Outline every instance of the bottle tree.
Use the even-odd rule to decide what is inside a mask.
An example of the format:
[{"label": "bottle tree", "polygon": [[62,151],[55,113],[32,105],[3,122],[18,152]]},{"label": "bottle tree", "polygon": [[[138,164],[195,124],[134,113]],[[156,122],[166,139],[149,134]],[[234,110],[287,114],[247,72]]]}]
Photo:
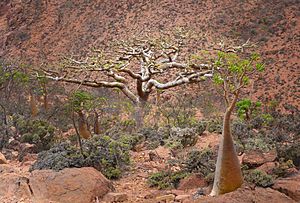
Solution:
[{"label": "bottle tree", "polygon": [[241,56],[234,52],[222,51],[218,51],[218,56],[215,62],[215,73],[213,77],[213,82],[220,88],[226,104],[226,110],[224,114],[222,134],[219,147],[213,187],[212,191],[210,195],[213,196],[222,194],[233,191],[240,187],[243,182],[243,178],[240,165],[234,145],[234,142],[232,137],[230,124],[231,122],[231,116],[234,110],[239,97],[243,88],[247,86],[251,77],[258,71],[264,71],[264,65],[260,62],[260,58],[258,54],[244,54]]}]

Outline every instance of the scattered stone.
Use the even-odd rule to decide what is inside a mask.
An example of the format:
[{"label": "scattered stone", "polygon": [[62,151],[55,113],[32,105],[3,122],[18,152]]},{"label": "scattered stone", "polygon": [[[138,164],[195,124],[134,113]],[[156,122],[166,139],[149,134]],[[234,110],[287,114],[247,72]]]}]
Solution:
[{"label": "scattered stone", "polygon": [[23,161],[24,157],[28,154],[34,154],[38,152],[37,149],[36,145],[35,144],[23,143],[22,143],[19,148],[19,154],[18,159],[21,163]]},{"label": "scattered stone", "polygon": [[179,195],[175,197],[175,201],[182,202],[182,201],[190,198],[190,195]]},{"label": "scattered stone", "polygon": [[109,192],[111,193],[106,194],[103,200],[104,201],[108,203],[123,202],[128,200],[128,195],[125,193],[115,193]]},{"label": "scattered stone", "polygon": [[7,164],[8,163],[4,155],[0,152],[0,164]]},{"label": "scattered stone", "polygon": [[278,163],[274,162],[269,162],[265,163],[257,168],[257,170],[260,170],[266,172],[268,174],[272,174],[274,169],[275,169]]},{"label": "scattered stone", "polygon": [[193,189],[201,187],[206,187],[207,185],[207,183],[203,177],[199,174],[192,174],[192,175],[185,178],[181,180],[180,181],[179,185],[177,189],[182,190],[186,190]]},{"label": "scattered stone", "polygon": [[156,201],[159,203],[169,203],[174,201],[175,199],[175,195],[173,194],[167,194],[169,195],[165,195],[157,197],[156,196]]},{"label": "scattered stone", "polygon": [[290,177],[286,178],[282,178],[275,180],[274,184],[272,187],[272,188],[281,192],[285,194],[290,197],[296,201],[300,202],[300,174],[298,173],[297,175]]},{"label": "scattered stone", "polygon": [[[170,158],[171,154],[171,153],[170,149],[162,146],[160,146],[154,150],[149,152],[149,153],[152,152],[154,152],[152,153],[156,155],[154,156],[157,156],[157,159],[162,159],[166,160]],[[150,156],[149,157],[150,159]]]}]

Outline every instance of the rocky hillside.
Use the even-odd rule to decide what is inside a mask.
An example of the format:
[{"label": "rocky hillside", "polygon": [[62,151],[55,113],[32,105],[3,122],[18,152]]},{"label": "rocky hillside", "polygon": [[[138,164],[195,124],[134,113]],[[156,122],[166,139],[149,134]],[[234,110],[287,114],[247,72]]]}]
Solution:
[{"label": "rocky hillside", "polygon": [[253,87],[256,96],[264,100],[280,102],[285,110],[292,111],[286,103],[292,104],[300,109],[300,64],[299,56],[300,50],[299,42],[300,38],[300,0],[242,0],[226,0],[222,1],[206,0],[184,0],[180,1],[168,0],[97,0],[93,1],[89,0],[2,0],[0,4],[0,57],[15,59],[21,59],[37,64],[41,62],[51,62],[57,60],[62,54],[71,53],[80,53],[87,50],[92,46],[97,46],[114,39],[118,39],[147,30],[155,32],[179,26],[183,26],[194,31],[204,37],[195,46],[200,46],[202,41],[209,43],[223,39],[238,39],[243,42],[249,38],[258,44],[257,50],[261,53],[267,64],[268,69],[263,77],[258,79]]}]

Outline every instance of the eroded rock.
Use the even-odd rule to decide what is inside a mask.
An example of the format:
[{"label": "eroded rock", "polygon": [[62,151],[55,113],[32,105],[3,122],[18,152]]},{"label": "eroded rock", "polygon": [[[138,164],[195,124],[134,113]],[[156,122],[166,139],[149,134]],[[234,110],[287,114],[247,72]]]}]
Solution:
[{"label": "eroded rock", "polygon": [[287,195],[293,199],[299,202],[300,202],[300,173],[299,173],[296,175],[291,177],[278,179],[275,181],[273,186],[271,187],[274,189],[286,194]]},{"label": "eroded rock", "polygon": [[36,201],[42,200],[57,201],[61,203],[67,203],[71,202],[82,203],[92,202],[96,198],[102,198],[106,194],[114,189],[110,181],[105,178],[100,172],[95,169],[91,167],[85,167],[83,168],[67,168],[58,172],[50,170],[39,170],[33,171],[29,179],[32,191]]}]

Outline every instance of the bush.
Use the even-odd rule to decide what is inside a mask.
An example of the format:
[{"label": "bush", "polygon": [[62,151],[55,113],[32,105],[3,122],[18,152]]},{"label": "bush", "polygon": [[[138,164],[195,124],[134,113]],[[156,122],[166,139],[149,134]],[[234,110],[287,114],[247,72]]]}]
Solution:
[{"label": "bush", "polygon": [[153,128],[143,128],[143,129],[139,131],[140,136],[142,137],[145,142],[145,145],[147,149],[154,149],[165,144],[165,140],[169,137],[169,130],[166,128],[155,129]]},{"label": "bush", "polygon": [[188,173],[182,171],[174,172],[169,171],[165,172],[166,171],[159,171],[161,172],[154,173],[150,175],[148,179],[148,183],[150,187],[158,187],[158,189],[166,189],[177,188],[181,179],[185,178],[188,174]]},{"label": "bush", "polygon": [[129,150],[130,146],[126,143],[124,143],[119,140],[115,140],[107,136],[95,136],[91,139],[83,142],[84,157],[80,152],[80,151],[77,147],[73,146],[68,142],[62,143],[50,149],[50,150],[39,153],[37,160],[31,168],[31,170],[42,169],[46,169],[61,170],[65,168],[80,167],[93,167],[102,172],[107,178],[111,179],[115,179],[120,177],[122,172],[130,162],[129,155]]},{"label": "bush", "polygon": [[298,142],[290,144],[287,145],[286,143],[285,145],[279,144],[277,146],[278,156],[279,158],[283,158],[283,160],[288,161],[288,160],[292,160],[293,164],[298,168],[300,168],[300,143],[298,140]]},{"label": "bush", "polygon": [[252,170],[246,173],[244,177],[247,182],[252,183],[258,186],[263,187],[268,187],[272,185],[274,181],[272,176],[265,173],[264,171],[258,170],[254,169],[256,170]]},{"label": "bush", "polygon": [[48,123],[48,122],[40,120],[28,120],[18,119],[18,123],[17,123],[19,130],[20,134],[22,135],[20,141],[36,145],[38,151],[47,150],[53,145],[55,140],[54,137],[55,127]]},{"label": "bush", "polygon": [[222,133],[222,127],[223,129],[222,121],[220,120],[210,120],[209,122],[208,120],[207,130],[208,132],[213,133],[213,132],[216,133],[220,133],[218,134]]},{"label": "bush", "polygon": [[189,152],[189,153],[186,160],[184,162],[185,169],[189,172],[200,173],[204,176],[206,177],[207,176],[215,170],[215,160],[217,155],[218,154],[210,149],[206,149],[202,151],[193,151]]},{"label": "bush", "polygon": [[289,173],[288,169],[293,168],[296,166],[294,165],[292,160],[288,160],[286,161],[282,158],[280,158],[279,161],[279,165],[275,168],[274,168],[272,172],[273,172],[273,174],[277,177],[286,177],[290,174]]},{"label": "bush", "polygon": [[175,149],[180,149],[188,146],[192,146],[196,144],[198,137],[198,135],[195,128],[179,128],[174,127],[170,129],[170,135],[166,142],[169,147]]}]

